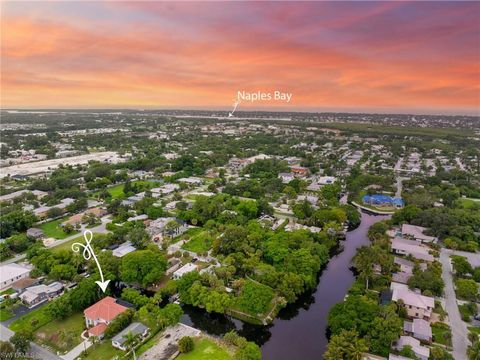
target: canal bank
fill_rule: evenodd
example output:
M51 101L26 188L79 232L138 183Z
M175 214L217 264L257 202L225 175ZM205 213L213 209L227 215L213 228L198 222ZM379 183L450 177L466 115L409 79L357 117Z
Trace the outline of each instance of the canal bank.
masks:
M327 342L327 321L328 313L331 307L342 300L354 281L354 276L350 268L352 259L358 248L369 243L367 233L370 226L379 221L390 218L385 215L375 215L362 212L361 223L359 227L347 233L346 240L342 241L343 251L331 258L327 266L320 275L316 289L301 296L296 303L292 304L281 310L278 316L270 326L258 326L247 324L235 319L216 314L209 314L202 310L188 306L184 306L185 314L182 319L185 324L193 326L212 335L221 336L234 328L243 336L261 346L263 358L267 360L313 359L318 360L326 350Z

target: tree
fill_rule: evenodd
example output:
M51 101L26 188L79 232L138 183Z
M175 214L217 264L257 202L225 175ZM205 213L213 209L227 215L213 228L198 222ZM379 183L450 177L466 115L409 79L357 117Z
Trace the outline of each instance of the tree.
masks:
M46 311L49 315L55 319L64 319L72 314L72 307L69 301L69 294L60 297L50 302L46 307Z
M148 233L144 228L140 227L135 227L129 231L126 237L128 241L130 241L135 248L140 249L144 249L147 245L150 239L150 235Z
M238 349L237 350L234 355L234 359L237 360L261 360L262 357L260 349L255 343L251 342L247 342L246 344Z
M468 359L471 360L476 360L480 359L480 341L477 341L469 347L467 351Z
M61 216L63 214L63 210L57 207L52 207L54 208L50 208L47 212L47 217L50 218L55 218Z
M179 351L182 353L187 353L193 350L194 348L194 343L193 339L189 336L184 336L178 341Z
M135 347L137 343L140 338L140 334L133 334L131 331L124 335L125 341L125 346L133 352L133 359L137 359L135 351Z
M462 299L471 301L475 302L477 300L478 296L478 290L479 286L474 280L470 279L458 279L456 282L456 292L458 297Z
M133 317L136 313L131 309L129 309L116 316L108 325L106 330L105 331L105 336L106 338L110 338L115 335L117 334L128 326L132 321Z
M469 274L473 274L473 269L466 257L460 256L452 255L454 256L451 256L452 261L455 272L458 277L464 277L464 276Z
M154 252L150 250L140 250L128 254L123 257L120 267L120 278L127 283L135 284L139 284L146 287L159 280L163 275L167 266L166 258L160 253Z
M403 326L403 322L397 314L396 311L396 305L392 304L385 307L381 307L380 316L376 317L372 323L368 331L368 335L370 339L370 349L373 353L382 355L383 356L388 356L391 344L394 340L398 339L402 332Z
M369 280L373 275L373 267L376 262L376 254L374 249L370 246L363 246L358 250L354 260L355 262L355 267L359 273L359 277L365 281L366 285L367 291L369 287Z
M454 360L454 358L444 349L438 346L432 346L430 352L430 359L435 360Z
M326 351L323 358L326 360L336 360L340 359L347 360L361 360L365 352L369 350L364 340L359 338L357 331L350 331L344 330L339 334L335 335L331 338Z
M14 346L16 350L17 351L21 353L25 353L29 350L30 346L30 342L33 338L33 334L31 330L25 329L21 329L15 333L10 339L10 341Z
M367 334L370 329L371 325L379 311L379 305L374 301L362 296L354 295L350 295L344 302L336 304L329 313L328 320L328 325L331 332L335 335L340 334L342 330L354 330L361 336Z

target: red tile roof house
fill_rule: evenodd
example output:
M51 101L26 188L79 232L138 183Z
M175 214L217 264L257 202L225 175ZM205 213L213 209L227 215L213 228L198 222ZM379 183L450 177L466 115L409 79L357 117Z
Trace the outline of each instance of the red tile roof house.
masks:
M102 338L108 324L118 315L122 313L128 309L128 308L122 305L118 304L114 298L110 297L106 297L104 298L88 308L84 310L85 319L88 330L88 336L95 336L99 338Z

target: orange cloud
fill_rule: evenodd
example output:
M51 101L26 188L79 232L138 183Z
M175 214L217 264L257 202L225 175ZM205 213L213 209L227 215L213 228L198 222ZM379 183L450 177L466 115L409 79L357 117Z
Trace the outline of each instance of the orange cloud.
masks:
M1 104L2 108L37 107L229 107L237 90L288 91L294 94L291 107L298 109L317 107L361 109L368 108L456 110L460 112L478 111L480 88L479 59L471 56L468 48L452 60L452 54L443 54L436 49L421 47L432 34L421 33L416 40L399 38L396 44L390 44L369 29L367 34L384 45L372 45L371 51L359 51L369 45L352 46L345 40L340 41L345 29L377 18L385 12L398 8L398 4L384 4L360 16L351 15L337 22L312 23L293 32L274 33L282 21L294 23L299 15L305 16L305 10L293 15L287 12L276 12L263 24L247 29L237 26L235 19L221 18L190 24L177 24L180 31L173 32L170 26L149 22L135 21L115 27L111 23L91 20L71 21L34 16L3 16L1 46ZM469 23L466 29L441 36L462 36L480 30ZM412 51L427 52L428 56L416 56ZM322 39L332 32L332 40Z

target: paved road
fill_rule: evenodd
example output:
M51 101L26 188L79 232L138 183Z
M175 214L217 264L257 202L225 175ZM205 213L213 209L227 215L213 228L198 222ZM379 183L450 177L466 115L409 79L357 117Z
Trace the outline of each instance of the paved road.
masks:
M465 324L461 319L460 313L457 305L453 282L450 260L450 251L442 248L440 256L440 260L442 264L442 278L445 283L445 310L447 311L450 322L452 333L453 356L455 360L467 360L466 353L468 347L467 328Z
M480 253L478 252L473 253L471 252L462 251L458 250L444 249L445 252L450 255L457 255L461 256L466 257L469 262L474 268L476 267L480 267Z
M106 233L110 232L106 229L106 224L112 221L106 217L101 218L102 223L101 224L95 227L88 229L90 230L94 233ZM48 246L48 248L52 248L58 246L75 238L81 235L81 233L76 233L76 234L69 236L64 239L55 241L51 246ZM23 260L26 256L26 254L19 254L12 258L4 261L0 263L0 265L6 265L4 264L14 263ZM82 226L82 232L84 228Z
M54 354L46 349L45 349L33 342L30 342L30 351L31 355L38 359L47 360L63 360L63 359ZM0 324L0 341L8 341L14 334L14 332L3 325Z

